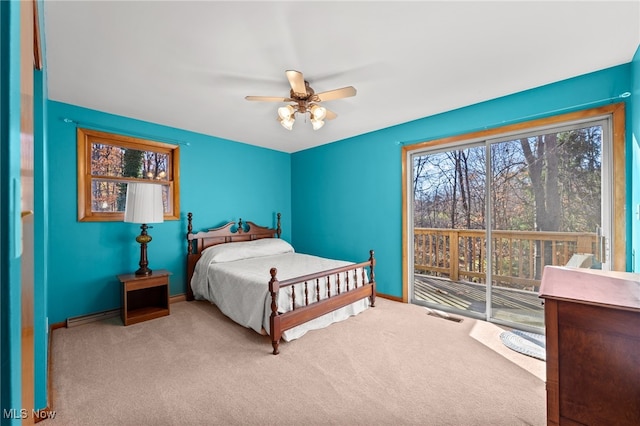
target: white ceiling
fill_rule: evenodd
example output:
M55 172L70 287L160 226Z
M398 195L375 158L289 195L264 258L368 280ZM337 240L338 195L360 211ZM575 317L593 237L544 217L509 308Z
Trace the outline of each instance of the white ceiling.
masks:
M286 152L294 152L617 65L630 62L640 43L640 1L522 1L322 2L302 1L277 2L165 1L66 1L48 0L44 2L46 60L49 99ZM287 69L300 70L317 93L350 85L357 89L357 96L323 103L339 116L315 132L303 118L297 120L292 131L287 131L276 121L278 103L250 102L243 99L247 95L288 97L290 87L284 74Z

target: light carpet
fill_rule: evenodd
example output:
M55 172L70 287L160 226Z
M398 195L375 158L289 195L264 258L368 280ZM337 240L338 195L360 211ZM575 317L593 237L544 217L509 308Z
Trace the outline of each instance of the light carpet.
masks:
M311 332L299 339L280 345L281 355L274 356L267 338L233 323L208 302L181 302L171 305L171 315L127 327L117 318L54 331L52 337L52 409L56 411L56 419L46 421L48 425L435 425L545 425L545 382L472 336L476 320L466 318L459 323L431 316L421 307L378 298L376 307L325 329Z

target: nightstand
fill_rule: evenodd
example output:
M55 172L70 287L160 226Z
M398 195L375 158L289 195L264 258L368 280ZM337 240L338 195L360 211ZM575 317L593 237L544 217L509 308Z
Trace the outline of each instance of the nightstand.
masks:
M117 276L122 285L122 309L121 313L123 322L125 326L160 317L165 316L170 314L169 301L169 277L171 273L165 270L155 270L152 275L140 276L133 274L122 274Z

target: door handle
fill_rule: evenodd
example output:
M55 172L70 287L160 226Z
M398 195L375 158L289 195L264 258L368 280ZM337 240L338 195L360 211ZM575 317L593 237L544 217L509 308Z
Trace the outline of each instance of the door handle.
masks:
M596 231L595 229L596 236L596 240L595 259L596 261L601 263L602 261L602 234L601 227L596 225Z
M595 255L596 261L602 263L606 263L606 237L603 235L601 226L596 226L596 251Z

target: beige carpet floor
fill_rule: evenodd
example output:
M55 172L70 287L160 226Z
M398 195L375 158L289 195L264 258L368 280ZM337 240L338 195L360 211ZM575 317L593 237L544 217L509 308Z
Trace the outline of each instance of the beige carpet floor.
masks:
M507 349L499 341L500 329L492 324L467 318L459 323L428 315L424 308L378 298L376 307L325 329L311 332L296 341L280 344L281 354L274 356L267 338L233 323L208 302L181 302L171 305L171 315L127 327L117 318L56 330L52 334L52 409L56 411L56 418L45 422L50 425L433 425L546 425L545 407L544 363Z

